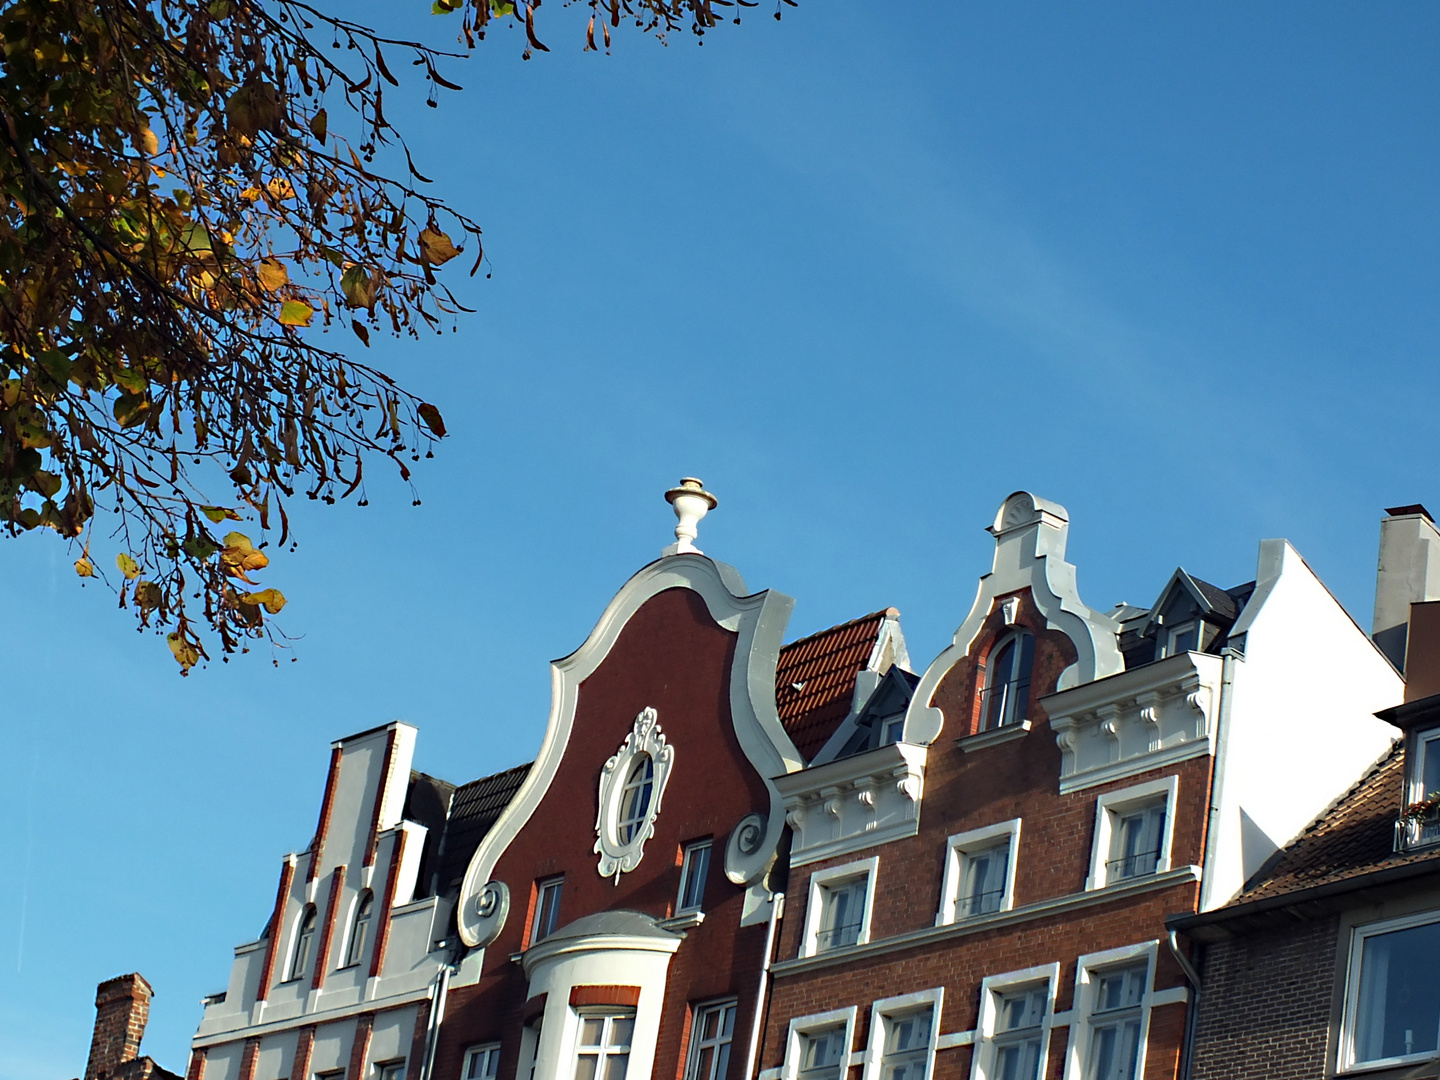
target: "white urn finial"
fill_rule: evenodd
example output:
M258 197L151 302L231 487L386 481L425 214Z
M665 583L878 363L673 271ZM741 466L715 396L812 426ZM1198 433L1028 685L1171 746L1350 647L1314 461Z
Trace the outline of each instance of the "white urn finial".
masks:
M719 503L714 495L704 490L702 480L687 476L681 480L679 486L666 491L665 498L672 506L678 520L675 530L676 543L665 548L662 554L667 555L687 553L703 554L693 543L698 534L698 522Z

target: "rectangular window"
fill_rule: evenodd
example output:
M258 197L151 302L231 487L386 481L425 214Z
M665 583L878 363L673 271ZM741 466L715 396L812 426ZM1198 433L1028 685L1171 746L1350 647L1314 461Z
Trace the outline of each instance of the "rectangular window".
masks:
M461 1076L462 1080L493 1080L497 1076L500 1051L500 1043L489 1043L468 1048L465 1053Z
M1166 636L1166 647L1164 655L1168 657L1199 649L1199 624L1193 621L1181 624L1169 630Z
M810 891L802 943L802 956L868 942L874 878L878 867L878 856L813 873L810 879Z
M405 1062L402 1060L393 1062L376 1063L376 1080L405 1080Z
M879 1080L925 1080L929 1065L934 1011L932 1006L923 1009L884 1017L884 1047Z
M1428 1059L1435 1055L1440 1027L1440 983L1435 974L1440 971L1440 913L1432 912L1419 916L1358 928L1354 934L1346 996L1346 1025L1349 1045L1342 1050L1342 1065L1376 1065Z
M625 1080L633 1032L635 1015L633 1010L621 1013L581 1016L575 1075L575 1080Z
M1051 964L995 976L989 976L982 981L979 1014L976 1025L975 1076L981 1080L1039 1080L1048 1053L1049 1033L1059 975L1059 964Z
M1111 846L1106 875L1107 881L1111 882L1154 874L1159 861L1166 814L1165 802L1161 801L1152 804L1116 812L1112 833Z
M1106 792L1098 797L1092 851L1091 874L1087 881L1087 890L1170 871L1174 810L1178 793L1178 777L1171 776L1116 791Z
M731 1000L697 1007L694 1014L686 1080L725 1080L729 1067L737 1003Z
M821 924L817 934L817 951L853 945L858 942L862 925L867 891L867 879L862 877L821 888L822 906Z
M1423 733L1417 736L1417 757L1413 801L1422 801L1440 793L1440 729Z
M844 1080L844 1068L848 1056L847 1029L843 1023L801 1033L799 1037L799 1063L797 1073L798 1080Z
M531 944L537 943L550 935L558 927L564 875L542 880L536 883L536 897L531 936Z
M1143 1002L1148 981L1148 965L1134 966L1096 973L1089 1022L1089 1049L1085 1080L1137 1080L1141 1040Z
M682 862L680 887L676 914L702 911L706 883L713 842L708 838L685 845Z
M1021 823L1019 818L949 837L941 894L941 905L935 924L940 925L1009 909L1013 903L1014 863Z

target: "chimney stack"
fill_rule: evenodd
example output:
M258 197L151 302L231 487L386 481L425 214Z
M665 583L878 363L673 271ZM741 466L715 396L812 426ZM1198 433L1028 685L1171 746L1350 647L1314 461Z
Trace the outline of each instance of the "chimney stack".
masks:
M1372 640L1400 671L1404 674L1411 603L1440 599L1440 534L1430 514L1421 504L1387 508L1381 527Z
M136 1058L147 1022L153 989L141 975L134 973L107 980L98 986L95 1004L97 1012L89 1059L83 1080L101 1080L114 1075L121 1066Z

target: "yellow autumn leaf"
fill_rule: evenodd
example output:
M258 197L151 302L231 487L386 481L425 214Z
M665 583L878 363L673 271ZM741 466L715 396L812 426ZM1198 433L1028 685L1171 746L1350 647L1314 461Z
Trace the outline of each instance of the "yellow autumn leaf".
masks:
M81 577L93 577L95 573L93 565L87 557L83 557L76 561L74 565L77 575Z
M442 264L460 254L460 249L456 248L448 235L441 231L432 227L428 227L420 233L418 238L422 256L425 261L437 265Z
M293 326L309 326L315 310L305 302L292 300L282 304L279 316L279 320L282 325Z
M257 277L262 287L266 290L272 292L276 291L288 282L288 273L284 264L273 257L266 257L259 262L257 270Z
M253 605L263 605L270 614L278 614L288 602L280 590L269 588L257 592L242 594L238 599L243 603Z
M117 566L125 577L132 580L138 576L140 572L140 568L138 564L129 554L123 552L117 555Z
M152 129L147 128L141 134L142 143L146 154L152 156L157 154L159 150L158 138Z
M176 632L167 635L167 642L176 660L182 667L184 674L188 674L189 669L199 661L199 652L195 645L188 641L180 633Z

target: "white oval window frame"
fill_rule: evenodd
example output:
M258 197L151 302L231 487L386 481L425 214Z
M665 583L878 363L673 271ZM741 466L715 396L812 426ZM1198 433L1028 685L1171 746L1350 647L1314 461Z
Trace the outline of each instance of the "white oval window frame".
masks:
M674 748L668 744L658 725L658 714L654 708L647 707L638 714L631 730L615 754L607 760L600 774L594 852L600 856L597 869L601 877L613 877L617 884L622 873L635 869L641 861L645 842L652 836L666 785L673 766ZM627 842L619 841L619 812L625 785L641 755L650 757L654 765L651 798L643 818Z

